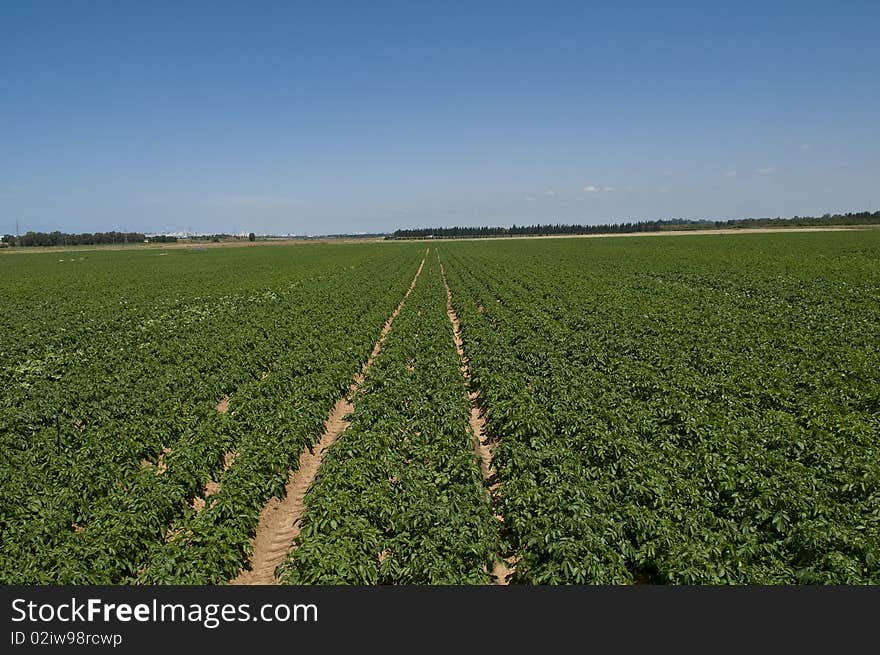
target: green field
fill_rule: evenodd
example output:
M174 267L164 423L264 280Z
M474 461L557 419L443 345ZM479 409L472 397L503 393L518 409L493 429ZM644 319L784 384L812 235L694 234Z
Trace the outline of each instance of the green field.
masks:
M317 444L327 417L365 363L424 259L424 266L352 401L350 424L326 454L306 497L301 532L277 569L278 581L294 584L478 584L491 582L498 561L512 562L511 584L727 584L731 583L880 584L880 231L829 233L306 245L251 248L85 251L0 254L0 583L122 584L225 583L248 567L263 507L283 489L302 452ZM479 409L493 456L492 476L482 476L469 416ZM442 270L460 326L464 361L455 349Z

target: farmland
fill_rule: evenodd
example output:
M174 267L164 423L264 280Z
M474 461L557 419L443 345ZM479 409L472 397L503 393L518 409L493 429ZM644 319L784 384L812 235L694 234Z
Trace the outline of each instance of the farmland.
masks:
M269 506L301 487L295 528L269 572L272 582L292 584L781 584L880 584L880 232L851 232L423 243L319 244L243 249L90 251L0 255L0 440L0 582L82 584L223 584L255 568ZM332 443L322 441L335 408L346 408ZM295 478L306 454L319 458L307 478Z

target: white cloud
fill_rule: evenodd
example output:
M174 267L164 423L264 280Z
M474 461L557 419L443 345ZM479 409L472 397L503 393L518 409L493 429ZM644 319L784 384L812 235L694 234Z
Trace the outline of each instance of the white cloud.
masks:
M776 169L773 167L765 167L756 169L757 174L765 175L773 173Z
M545 190L545 195L551 197L555 196L556 195L554 190L550 189L546 191Z
M534 201L535 199L535 197L531 195L526 195L525 198L528 201Z
M584 187L584 191L588 193L594 193L599 191L599 187L598 189L597 187L592 185L589 185Z
M607 186L603 188L604 193L605 192L612 192L614 191L614 187L609 187Z
M737 171L735 170L731 170L733 171L728 171L723 173L724 178L725 177L733 177L737 176Z
M659 190L660 193L668 193L669 191L669 187L663 186L665 187L660 187Z
M802 143L804 144L801 144L800 148L802 151L806 151L811 149L811 144L807 143Z

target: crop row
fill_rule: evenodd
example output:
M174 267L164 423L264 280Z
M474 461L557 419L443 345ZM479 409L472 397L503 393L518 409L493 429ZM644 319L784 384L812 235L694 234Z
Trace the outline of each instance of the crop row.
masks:
M345 292L335 291L339 304L324 303L325 311L315 313L309 326L301 325L299 329L314 332L315 341L290 342L275 388L246 404L242 435L233 466L218 476L219 491L208 499L207 505L201 512L191 508L173 524L168 539L151 544L145 569L138 574L137 582L149 584L221 584L235 577L247 563L250 555L250 541L257 527L260 511L270 498L282 494L290 470L296 469L300 452L315 445L321 434L325 418L339 396L347 391L352 378L366 360L383 324L403 295L418 263L410 256L402 278L398 277L393 294L383 297L367 293L362 280ZM317 294L315 301L321 303L321 294Z
M26 372L3 370L14 379L4 392L0 416L4 441L0 577L5 582L111 583L129 580L146 573L152 552L164 543L170 523L195 512L188 504L209 482L222 476L225 453L237 452L237 478L251 470L255 497L247 504L258 504L278 488L278 472L314 431L339 391L368 354L384 320L406 288L417 250L397 250L392 257L378 257L368 251L342 249L333 257L313 258L306 252L296 265L276 258L272 274L247 276L250 265L262 269L256 253L223 274L209 266L227 285L193 298L191 288L169 281L167 302L159 302L151 288L135 289L125 297L135 308L128 314L105 299L72 293L60 313L70 312L69 303L90 302L96 315L88 317L94 342L80 335L70 340L76 352L61 351L59 369L40 368ZM228 413L218 414L213 407L224 393L231 396ZM275 446L274 432L283 426L292 441ZM64 340L62 328L44 325L46 337ZM191 253L183 269L198 274L200 264ZM264 441L273 444L270 456L258 445ZM255 278L270 287L253 289ZM227 497L236 485L224 484Z
M306 495L306 509L297 546L279 568L283 580L288 584L477 584L489 582L488 571L499 548L498 533L473 449L467 393L446 310L444 288L437 259L431 257L356 397L350 425L337 443L329 449L312 488Z
M443 243L440 247L471 373L493 440L501 534L474 454L467 389L446 312L445 289L433 251L357 394L348 429L329 450L308 494L300 537L278 572L286 583L484 584L499 553L516 555L515 583L880 583L880 233L837 234ZM330 409L367 358L385 320L401 299L425 251L415 244L188 251L27 255L0 258L0 291L9 310L0 314L0 583L224 583L245 567L260 511L270 497L281 493L302 449L314 446Z
M875 234L730 238L683 237L668 241L517 243L444 245L443 252L473 377L488 411L488 429L501 441L495 455L506 537L519 556L515 582L532 583L880 583L880 272L880 241Z

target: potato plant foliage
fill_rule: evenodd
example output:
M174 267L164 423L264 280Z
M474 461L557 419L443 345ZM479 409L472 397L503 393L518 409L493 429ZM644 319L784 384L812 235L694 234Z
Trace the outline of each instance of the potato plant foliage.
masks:
M437 260L429 256L420 279L395 322L382 350L354 401L352 421L340 441L330 450L306 499L306 512L298 546L280 567L283 581L294 584L476 584L489 582L488 570L501 545L473 449L473 436L469 428L470 408L446 309L444 289Z
M249 248L55 252L0 254L0 584L220 584L232 579L247 565L260 510L283 486L301 451L318 441L326 416L364 362L430 246L424 269L354 400L350 426L327 453L307 497L300 538L277 572L287 584L483 584L496 557L517 556L513 584L592 584L880 584L880 230L833 233L310 245ZM436 252L444 263L474 386L492 438L496 441L497 521L473 449L467 390L452 337ZM209 483L216 491L199 505ZM228 396L227 412L215 407Z
M505 536L520 559L515 580L524 583L880 583L880 232L846 234L797 234L452 244L442 247L475 383L488 412L489 429L501 440L495 463L500 473Z
M410 246L385 252L370 247L341 245L337 248L307 247L249 249L55 253L3 257L1 280L5 301L14 311L0 313L4 358L0 374L0 430L3 457L0 461L0 580L5 583L223 582L247 562L247 544L263 502L281 490L299 451L314 439L328 411L368 355L388 314L396 307L420 260L421 249ZM198 516L190 505L210 480L220 481L220 491ZM214 406L227 393L230 397L228 413L217 413ZM224 454L237 452L233 468L223 474Z

